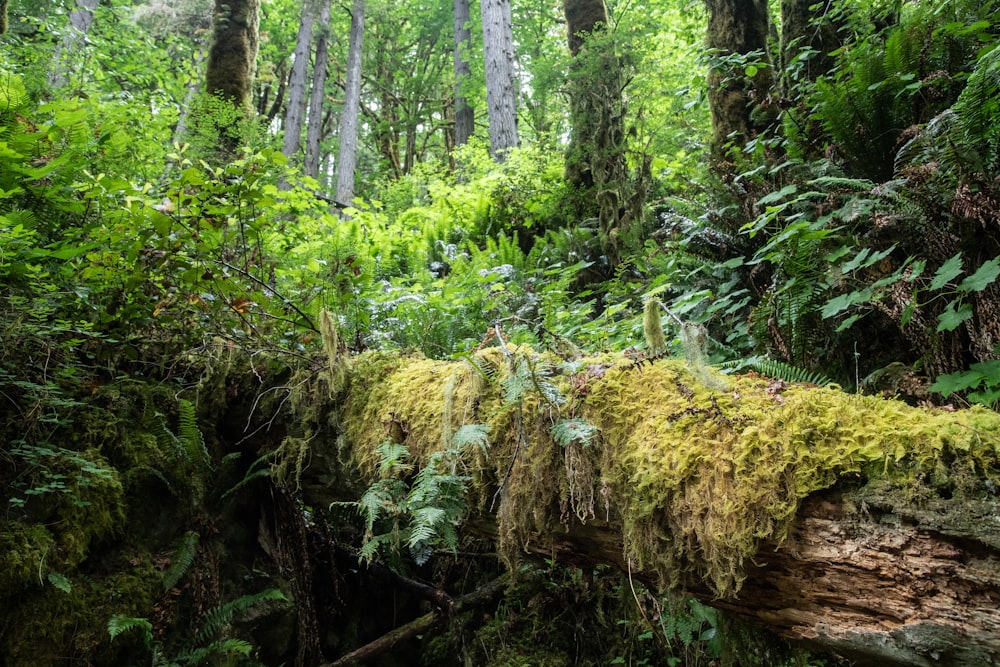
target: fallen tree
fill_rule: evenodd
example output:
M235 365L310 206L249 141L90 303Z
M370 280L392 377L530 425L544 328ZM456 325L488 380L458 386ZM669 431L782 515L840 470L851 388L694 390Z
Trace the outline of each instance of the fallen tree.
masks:
M439 464L464 427L476 426L488 441L464 449L450 464L468 477L471 499L464 528L493 535L504 558L512 565L532 551L580 565L611 564L662 589L684 591L740 617L751 619L783 636L869 664L930 665L993 664L1000 660L1000 503L1000 415L981 408L968 410L918 409L896 401L846 394L838 389L796 385L757 376L723 377L699 365L675 360L638 360L619 355L566 359L500 345L456 363L377 353L347 360L328 345L332 364L311 385L310 418L328 420L333 409L343 438L338 448L312 445L313 470L304 477L304 493L312 503L332 501L328 469L342 464L345 451L366 485L413 471L385 465L386 445L396 445L418 469Z

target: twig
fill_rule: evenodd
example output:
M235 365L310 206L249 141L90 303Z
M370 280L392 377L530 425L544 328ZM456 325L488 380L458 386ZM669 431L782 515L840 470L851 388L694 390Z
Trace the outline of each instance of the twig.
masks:
M217 260L221 265L234 271L256 283L279 298L284 304L296 312L307 324L310 329L316 333L321 333L315 325L310 318L297 307L292 301L281 294L274 288L250 273L240 268L230 264L222 260ZM275 319L283 320L284 319L277 316L271 315L269 316ZM293 323L289 320L284 320Z

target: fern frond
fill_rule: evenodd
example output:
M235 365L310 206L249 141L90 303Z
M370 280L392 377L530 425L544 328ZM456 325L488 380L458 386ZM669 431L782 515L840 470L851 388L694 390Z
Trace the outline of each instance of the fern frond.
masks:
M164 575L163 582L164 590L171 590L187 572L193 563L198 550L200 535L194 531L187 531L181 541L171 560L171 564Z
M212 609L207 612L202 620L202 626L196 635L197 642L202 643L215 637L235 618L262 602L279 600L283 601L287 599L279 589L266 589L258 593L241 597Z
M490 427L486 424L466 424L459 428L452 437L451 444L451 449L455 451L460 452L469 446L475 446L485 451L489 444L488 434Z
M144 643L147 647L151 646L153 637L152 632L152 624L147 618L131 617L116 614L109 619L107 629L111 640L113 641L121 634L135 630L139 630Z
M732 368L749 368L771 378L784 380L788 382L794 382L824 386L833 384L833 380L827 376L817 371L810 371L781 361L760 357L756 357L751 359L728 363L723 365Z

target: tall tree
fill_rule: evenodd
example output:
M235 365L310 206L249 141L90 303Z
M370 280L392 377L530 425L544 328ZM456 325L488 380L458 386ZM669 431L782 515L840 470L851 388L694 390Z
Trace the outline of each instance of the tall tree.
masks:
M8 0L0 0L0 35L5 34L8 29Z
M309 106L306 149L304 164L305 173L314 178L318 176L320 159L320 145L322 140L324 119L323 106L327 73L331 10L331 0L319 0L320 4L318 23L313 80Z
M832 9L832 0L817 3L813 0L781 0L781 53L782 87L787 95L793 79L813 81L830 70L835 62L832 54L841 42L838 32L838 26L829 16Z
M723 167L727 157L728 145L739 150L762 129L768 121L760 114L754 114L755 110L770 92L773 76L768 57L767 42L770 25L767 0L705 0L709 11L707 45L713 52L713 63L708 76L708 97L712 121L712 162L717 167Z
M350 205L354 195L358 126L360 107L361 61L363 46L365 1L361 0L354 0L350 33L345 90L344 111L341 119L340 150L337 168L338 178L336 200Z
M472 135L474 130L474 111L465 95L464 87L471 76L471 67L468 54L471 46L471 30L469 24L471 11L469 0L453 0L454 29L455 117L455 146L464 145Z
M312 46L313 27L315 20L316 9L314 0L304 0L302 8L288 89L288 102L284 123L283 154L290 159L298 151L301 143L301 133L304 122L307 102L308 68Z
M84 43L94 18L94 14L98 5L98 0L78 0L76 8L70 15L70 26L56 50L53 59L48 81L49 89L59 89L67 85L72 67L72 58Z
M511 8L509 0L481 0L481 8L484 42L485 72L491 153L496 161L503 161L507 151L518 145L515 62Z
M213 19L213 36L208 58L206 77L206 91L210 94L215 94L242 110L251 111L251 97L259 39L259 18L260 0L215 0Z
M598 217L603 247L613 262L618 260L618 237L638 215L636 208L641 209L643 191L630 182L626 158L624 79L621 58L607 30L609 16L604 0L564 0L564 9L568 33L568 45L572 59L568 82L571 128L570 138L565 157L565 178L574 190L573 199L578 219Z

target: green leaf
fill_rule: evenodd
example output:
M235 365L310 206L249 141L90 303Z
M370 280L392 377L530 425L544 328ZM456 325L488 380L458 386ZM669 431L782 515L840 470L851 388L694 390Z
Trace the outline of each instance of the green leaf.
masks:
M962 254L959 252L944 263L935 273L928 288L935 291L942 288L949 282L963 272L962 265Z
M781 201L788 196L797 192L797 186L793 184L790 184L777 191L764 196L756 203L760 206L764 206L772 203Z
M66 593L72 593L72 586L68 579L63 574L54 572L47 575L47 579L52 586Z
M956 310L954 301L948 305L947 309L938 316L938 326L936 330L939 332L955 330L961 323L972 317L973 313L971 304L961 303Z
M995 258L983 263L977 271L963 280L958 289L963 292L976 292L981 291L1000 276L1000 257Z

